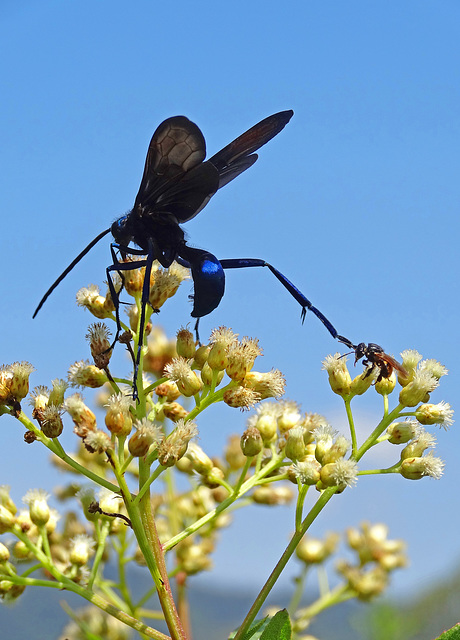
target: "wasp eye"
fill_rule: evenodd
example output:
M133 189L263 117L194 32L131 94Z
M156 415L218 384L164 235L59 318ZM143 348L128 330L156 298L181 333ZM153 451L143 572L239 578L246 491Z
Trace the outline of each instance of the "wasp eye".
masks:
M111 227L111 232L116 242L122 244L128 244L131 237L128 230L128 226L129 220L127 214L114 221Z

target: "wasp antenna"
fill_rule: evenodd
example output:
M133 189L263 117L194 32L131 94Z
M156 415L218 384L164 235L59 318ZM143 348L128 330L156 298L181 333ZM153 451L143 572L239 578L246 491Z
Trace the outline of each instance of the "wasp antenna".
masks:
M91 241L85 248L70 264L51 286L44 295L40 301L32 317L35 318L37 314L47 299L54 290L60 283L84 256L106 235L111 232L111 227L102 232Z

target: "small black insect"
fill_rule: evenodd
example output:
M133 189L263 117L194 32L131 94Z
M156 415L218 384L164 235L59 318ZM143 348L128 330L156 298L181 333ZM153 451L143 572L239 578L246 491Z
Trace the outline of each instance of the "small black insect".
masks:
M136 379L140 358L145 317L145 308L148 302L150 277L153 261L157 259L164 268L169 267L174 260L191 269L194 286L192 317L199 319L213 311L219 304L224 293L225 269L253 267L267 267L302 307L302 322L308 309L317 316L332 336L351 348L353 343L339 334L326 317L277 269L263 260L250 258L219 260L206 250L190 247L187 243L181 225L197 215L217 191L254 164L258 157L255 151L264 145L281 131L293 116L293 110L287 110L269 116L248 130L205 162L206 149L205 140L199 128L184 116L171 117L162 122L153 134L147 154L143 176L133 209L115 221L110 227L99 234L71 263L50 287L37 306L33 318L52 292L80 260L106 235L111 232L115 241L111 246L113 262L107 269L108 283L116 306L117 326L116 342L121 328L119 319L118 296L109 273L146 266L142 298L139 346L135 364L134 380ZM116 258L117 249L123 255L147 256L134 262L122 263ZM130 243L137 245L140 249L129 248Z
M351 345L355 353L355 365L362 357L364 366L370 366L366 374L366 376L370 375L375 368L379 368L379 374L376 381L378 382L385 378L389 378L395 368L402 377L407 377L408 374L405 368L391 356L385 353L382 347L374 343L364 344L366 343L360 343L357 345Z

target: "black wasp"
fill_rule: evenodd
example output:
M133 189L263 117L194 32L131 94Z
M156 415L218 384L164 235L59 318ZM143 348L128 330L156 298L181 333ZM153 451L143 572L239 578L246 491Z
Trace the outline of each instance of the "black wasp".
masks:
M187 244L181 224L190 220L201 211L216 192L254 164L258 157L255 151L267 143L283 129L292 117L293 111L287 110L269 116L251 128L206 161L206 142L198 126L183 116L171 117L162 122L153 134L147 154L143 176L133 209L115 221L110 227L99 234L72 262L45 293L34 313L34 318L50 294L73 268L99 240L111 232L115 241L111 246L113 264L107 268L108 283L116 305L117 321L117 340L120 329L118 298L109 273L146 266L142 298L139 346L135 364L134 379L136 381L141 351L146 307L149 297L150 272L155 259L166 269L175 261L191 269L194 286L192 317L199 319L213 311L219 304L224 293L225 269L253 267L267 267L302 307L302 322L308 309L318 317L332 336L352 348L352 343L338 333L326 317L277 269L261 259L231 259L219 260L208 251L191 247ZM115 258L117 249L123 255L147 256L134 262L122 263ZM129 248L130 243L137 245L140 249Z
M365 377L371 374L377 368L379 371L376 381L377 382L390 377L394 369L404 378L408 377L408 373L404 367L390 355L386 354L381 346L374 343L365 344L364 342L357 345L350 345L355 354L355 365L362 357L364 367L369 367Z

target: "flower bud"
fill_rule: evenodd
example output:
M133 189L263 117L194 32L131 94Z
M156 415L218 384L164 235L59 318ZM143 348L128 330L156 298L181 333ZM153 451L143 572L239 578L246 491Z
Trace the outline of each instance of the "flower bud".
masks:
M228 351L227 355L228 361L226 369L227 375L234 380L240 382L244 379L247 373L253 368L256 357L262 353L262 351L258 345L258 339L244 338L242 340L233 342Z
M306 454L306 446L304 441L303 430L301 427L293 427L287 432L285 450L285 456L294 461L299 460L303 460Z
M4 533L11 530L15 523L15 518L13 514L4 506L0 504L0 534Z
M178 331L177 336L176 349L178 356L188 359L193 358L195 353L196 349L195 341L192 333L188 329L182 328Z
M375 383L375 389L379 394L383 396L388 395L392 393L396 385L396 376L393 371L392 374L387 378L383 378Z
M381 594L387 586L388 582L388 574L378 565L366 571L366 570L360 567L353 567L344 561L338 564L338 570L347 579L350 589L356 592L357 598L363 601L368 601Z
M7 508L14 516L17 512L17 508L15 504L10 495L10 487L6 485L0 485L0 504Z
M10 559L10 554L9 550L4 544L0 542L0 564L4 564L6 562Z
M241 450L244 456L249 457L255 456L259 454L263 449L263 442L262 437L258 428L254 427L248 427L242 435L240 442Z
M112 313L113 309L110 308L110 303L106 303L106 299L101 295L99 289L100 288L93 284L88 287L81 288L76 295L76 299L77 305L85 308L89 310L91 314L97 318L102 319L112 317Z
M242 385L255 391L259 395L261 400L269 398L278 398L284 394L286 382L282 372L276 369L273 369L269 372L263 372L251 371L246 374L242 382Z
M297 547L296 552L297 557L306 564L319 564L324 562L336 549L339 539L338 533L328 533L324 541L315 538L304 536Z
M12 376L11 382L9 387L11 396L17 401L20 401L27 396L29 389L29 376L34 371L34 367L30 363L23 361L25 362L16 362L12 364L10 368L13 375Z
M401 451L401 460L408 458L411 458L415 456L422 456L425 451L435 445L435 437L426 431L420 426L417 431L417 435L416 439L411 440Z
M88 432L96 429L96 416L85 404L81 395L77 393L65 399L64 407L71 417L75 425L75 433L80 437L85 437Z
M109 340L110 332L108 328L105 324L99 322L90 325L86 338L89 342L92 356L95 364L99 369L103 369L107 367L110 361L111 355L112 355L111 344Z
M286 486L273 486L266 485L257 487L252 495L254 502L258 504L263 504L273 506L287 504L292 501L294 495L292 489Z
M103 512L110 513L118 513L123 505L122 500L120 496L106 489L101 489L99 492L99 502L98 500L99 507ZM107 516L104 514L98 514L99 518L111 522L113 521L113 516Z
M323 466L320 473L321 481L325 486L336 486L344 488L346 486L355 486L358 470L356 461L350 460L346 460L342 458L333 463L329 463Z
M211 348L210 345L201 345L195 352L193 364L193 367L201 370L202 367L207 360Z
M336 440L324 453L321 461L323 465L335 462L340 459L343 458L352 445L343 435L339 435Z
M0 404L4 404L10 399L11 395L10 389L11 387L13 375L10 365L3 365L0 369Z
M201 369L201 378L204 384L209 387L212 385L215 376L215 386L219 385L223 378L225 373L224 371L220 371L213 369L209 366L208 362L205 362Z
M113 444L108 434L104 431L97 429L87 431L86 435L82 436L85 450L92 454L96 453L99 454L105 453L114 449ZM75 428L75 432L79 435L76 430Z
M260 396L253 390L239 386L225 390L223 396L224 402L229 406L234 408L249 409L260 401Z
M174 422L176 422L180 419L185 419L189 413L183 406L176 402L169 403L165 403L162 408L164 416L168 418Z
M186 397L191 397L197 394L202 388L202 382L195 372L191 368L189 362L183 358L179 357L173 359L165 368L165 375L175 382L180 392Z
M32 553L24 542L19 540L13 545L12 549L13 557L18 560L24 560L32 558Z
M49 438L57 438L63 432L63 424L61 416L62 412L61 407L50 405L44 408L41 412L40 420L39 420L42 432Z
M351 378L346 365L346 357L341 357L339 353L334 354L334 356L328 355L323 362L323 368L328 373L329 379L329 383L333 392L344 397L348 396L350 394Z
M169 380L166 381L155 388L155 392L158 397L165 397L166 401L171 403L175 401L181 395L175 383Z
M155 442L158 447L162 433L160 428L152 423L148 419L144 419L137 424L136 430L130 438L128 442L128 448L131 455L135 457L144 457L148 452L151 445Z
M282 435L294 427L299 423L302 418L299 405L296 402L287 400L287 401L280 402L279 407L278 427Z
M436 457L430 452L421 457L408 458L402 461L400 471L401 475L408 479L419 479L424 476L429 476L435 479L438 479L443 475L444 463L441 459Z
M158 445L158 462L165 467L170 467L175 465L178 460L184 456L187 450L188 444L193 437L197 435L198 431L195 423L191 420L186 422L182 419L177 422L176 429Z
M251 418L249 426L253 426L257 428L263 440L264 444L268 444L277 438L277 414L276 410L270 410L274 406L266 403L261 406L261 410L258 415Z
M107 412L105 418L105 423L109 431L113 434L119 437L124 437L130 434L132 427L132 417L130 411L130 401L127 397L120 393L109 397L107 404Z
M287 471L289 480L296 485L298 480L301 484L309 486L314 485L320 480L321 465L313 455L308 455L301 461L297 462L289 467Z
M24 497L23 501L29 505L29 512L31 521L38 527L45 525L48 521L50 517L50 509L48 504L49 494L45 491L39 489L37 490L29 490Z
M417 408L415 415L420 424L428 425L438 424L446 428L450 426L453 422L452 415L453 417L453 411L448 403L442 402L436 404L423 404Z
M98 388L104 385L108 380L108 378L104 371L93 365L88 362L81 361L73 364L69 369L68 374L68 378L72 386L81 386L91 388Z
M70 540L71 547L70 545L69 559L72 564L81 567L88 563L89 559L93 552L95 544L95 541L85 534L79 534Z
M433 375L427 371L417 371L414 376L413 380L400 390L399 399L400 404L406 407L412 407L417 405L421 402L426 401L426 396L434 390L439 384L438 380Z
M402 461L400 471L401 474L404 478L414 480L419 480L425 475L423 457L408 457Z
M228 346L224 343L220 342L215 342L217 343L212 344L208 357L207 362L211 369L218 371L224 371L228 364L227 351Z
M358 396L364 394L370 387L376 378L378 373L376 370L372 370L368 368L359 375L354 378L351 383L349 393L354 396Z
M69 386L65 380L59 379L54 379L52 382L52 389L50 393L49 392L48 404L61 407L64 402L64 395Z
M329 450L332 446L333 442L333 437L336 433L328 423L321 425L314 430L314 434L316 442L315 451L315 457L321 464L325 455Z
M150 289L149 298L150 303L154 309L159 309L165 302L169 298L175 295L182 281L190 277L188 270L177 263L173 262L167 270L162 269L160 268L155 271L153 284Z
M193 442L189 442L185 456L192 462L192 466L195 471L200 475L206 476L210 473L214 466L212 461L203 450L203 449Z
M403 422L399 422L393 423L388 427L386 432L389 436L388 441L393 444L401 444L406 443L413 439L416 432L416 423L413 421L407 421Z

